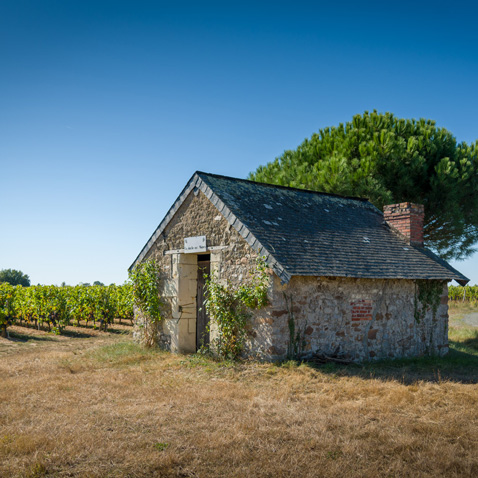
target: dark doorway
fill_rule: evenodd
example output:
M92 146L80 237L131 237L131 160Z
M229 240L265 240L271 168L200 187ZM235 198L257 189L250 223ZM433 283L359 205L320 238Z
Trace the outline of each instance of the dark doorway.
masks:
M209 324L209 317L207 314L204 304L206 288L205 287L205 280L204 275L210 275L210 254L198 255L198 268L197 291L197 311L196 334L196 351L202 346L205 345L205 346L209 345L210 340L208 328Z

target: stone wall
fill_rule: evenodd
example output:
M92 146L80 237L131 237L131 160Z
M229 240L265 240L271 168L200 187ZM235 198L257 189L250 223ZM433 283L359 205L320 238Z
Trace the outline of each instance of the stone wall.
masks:
M292 311L295 321L295 328L300 337L298 344L305 356L318 351L330 355L338 355L356 361L375 359L407 357L429 354L445 355L448 350L448 293L445 285L440 305L434 318L431 309L426 313L424 318L418 323L414 317L415 305L415 283L411 280L384 280L337 278L293 277L289 284L281 285L278 280L274 280L273 295L273 310L267 312L273 321L273 328L271 358L283 358L286 354L290 339L288 322L292 303Z

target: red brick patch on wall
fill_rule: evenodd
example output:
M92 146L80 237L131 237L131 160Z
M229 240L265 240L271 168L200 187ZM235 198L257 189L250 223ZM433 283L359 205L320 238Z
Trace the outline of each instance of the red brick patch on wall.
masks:
M357 321L372 320L372 301L369 299L359 299L361 300L356 300L350 303L352 314L352 321Z

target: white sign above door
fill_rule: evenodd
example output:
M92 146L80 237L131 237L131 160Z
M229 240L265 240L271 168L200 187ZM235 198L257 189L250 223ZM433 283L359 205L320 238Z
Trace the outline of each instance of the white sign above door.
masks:
M186 238L184 240L184 252L190 252L188 253L199 252L205 252L206 250L206 236L194 236L196 237L192 237Z

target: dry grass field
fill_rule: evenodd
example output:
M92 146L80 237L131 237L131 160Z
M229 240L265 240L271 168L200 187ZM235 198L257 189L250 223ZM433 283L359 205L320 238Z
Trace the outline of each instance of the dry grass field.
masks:
M87 329L61 337L22 328L12 328L12 340L0 339L0 477L331 477L478 476L478 330L465 326L460 318L466 310L454 308L451 335L454 346L446 359L423 359L344 366L330 364L316 367L298 363L272 364L217 362L202 356L176 356L161 352L142 349L132 343L127 327L116 326L108 333Z

